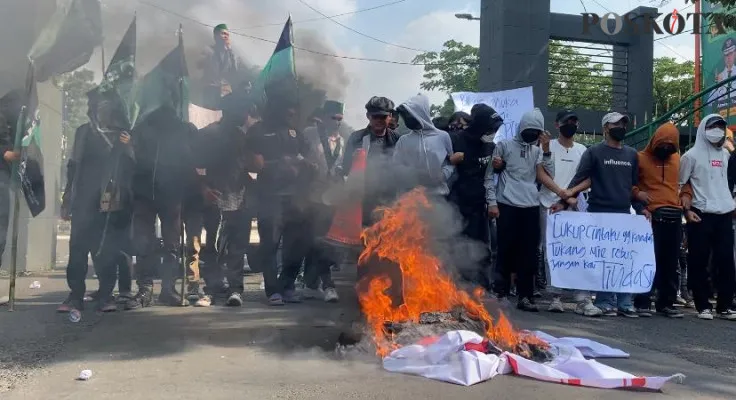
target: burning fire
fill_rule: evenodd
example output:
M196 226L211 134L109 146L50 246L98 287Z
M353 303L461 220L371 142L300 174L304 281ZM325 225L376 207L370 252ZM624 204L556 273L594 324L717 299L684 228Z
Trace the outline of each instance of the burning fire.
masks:
M442 268L441 262L427 247L429 236L428 228L422 216L432 212L432 206L423 189L416 189L402 197L390 208L383 209L382 220L363 231L362 238L366 246L359 259L359 266L364 269L372 257L377 257L391 261L399 266L403 282L402 290L404 303L396 307L386 292L391 286L391 279L386 276L373 277L358 295L362 311L371 330L378 354L383 357L396 347L385 327L386 322L419 322L420 314L430 312L447 312L461 306L469 316L482 322L486 329L486 337L502 348L515 349L522 342L536 342L533 337L516 332L507 318L502 313L496 323L480 301L483 291L480 287L474 291L473 297L456 286L450 277Z

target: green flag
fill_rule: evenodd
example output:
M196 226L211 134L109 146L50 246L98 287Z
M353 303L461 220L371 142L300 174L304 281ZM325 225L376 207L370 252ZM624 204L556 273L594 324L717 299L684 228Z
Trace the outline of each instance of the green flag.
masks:
M151 113L162 107L168 106L176 110L179 117L184 121L188 121L189 94L188 71L186 63L182 33L180 26L178 46L166 55L158 65L139 81L139 88L137 92L138 102L140 108L139 121Z
M52 76L72 71L84 65L90 60L96 46L101 45L102 39L100 0L57 0L57 9L35 42L28 55L34 62L36 80L40 82L46 81Z
M21 154L20 161L13 164L12 176L17 177L20 188L25 198L32 216L38 216L45 208L45 190L43 166L43 156L41 152L40 133L41 122L38 107L38 101L34 65L30 62L27 77L25 102L17 122L14 149Z
M104 116L94 115L100 126L108 129L129 131L134 126L138 112L135 94L135 68L137 25L135 16L106 69L102 82L96 89L96 100L110 102L110 113Z
M265 97L264 89L269 82L285 79L289 79L296 80L296 72L294 60L293 33L291 15L287 20L275 49L272 55L254 83L251 92L257 99L262 101Z

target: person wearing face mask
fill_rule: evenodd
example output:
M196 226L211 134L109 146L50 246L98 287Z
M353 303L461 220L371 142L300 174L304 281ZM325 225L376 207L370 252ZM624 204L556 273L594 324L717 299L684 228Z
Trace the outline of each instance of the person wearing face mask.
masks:
M695 145L681 157L679 180L681 188L680 199L687 221L688 255L688 286L692 291L699 319L713 320L712 304L709 302L710 292L708 281L708 262L711 257L715 275L713 279L717 290L718 298L715 311L718 318L729 320L736 320L736 313L731 308L734 292L734 233L732 227L732 215L736 206L728 185L729 153L723 146L726 140L726 122L719 114L710 114L703 119L698 128Z
M320 240L328 233L335 211L333 206L326 204L323 195L334 185L342 183L342 178L336 174L336 166L342 162L345 144L339 134L343 118L344 106L341 102L327 100L321 110L317 127L312 127L305 129L304 134L305 138L309 143L311 150L309 154L315 157L313 161L318 168L317 175L309 190L309 212L310 218L309 225L302 228L311 230L311 248L305 260L305 268L304 277L306 289L303 291L305 299L321 299L327 302L337 302L339 298L332 279L330 267L333 263L332 257Z
M249 129L245 137L246 164L250 172L257 173L256 190L258 229L260 239L258 261L263 274L265 289L270 305L281 306L285 304L302 302L295 290L295 281L310 247L309 231L303 229L309 222L306 192L314 180L317 168L312 161L309 144L302 133L296 130L297 122L296 83L288 79L267 83L265 90L267 100L262 121L258 122ZM277 252L283 238L283 257L281 276L277 275Z
M602 122L605 140L588 148L583 154L574 177L568 186L569 198L554 204L550 212L555 212L575 204L577 195L584 190L591 189L588 202L588 212L617 213L629 214L632 206L639 207L632 195L633 187L637 185L639 173L637 151L622 143L627 131L629 117L617 112L612 112L604 115ZM596 296L595 306L603 311L603 316L615 316L620 315L635 318L639 316L632 302L633 294L599 292ZM584 303L590 302L586 297Z
M570 110L564 110L557 113L555 125L559 132L559 138L550 141L549 147L554 163L554 181L560 188L567 188L574 177L583 155L586 150L585 146L574 141L574 137L578 129L579 120L577 114ZM547 283L551 283L547 258L545 241L547 217L552 206L561 200L560 196L546 187L542 187L540 191L540 240L539 247L542 270L539 274L545 274ZM578 314L590 317L596 317L601 315L602 311L586 299L590 299L590 293L576 292L575 297L577 304L575 311ZM554 296L547 310L551 312L565 312L561 297L562 292L557 288L549 287L548 291Z
M458 111L453 114L450 118L449 124L449 128L451 132L459 132L467 128L469 124L472 119L472 116L462 111Z
M534 279L537 263L537 248L540 238L539 197L538 182L566 199L566 193L553 181L554 167L549 146L549 134L544 131L544 119L540 110L537 108L522 115L517 132L513 140L498 142L492 155L496 159L501 160L507 165L495 180L493 168L487 168L485 177L486 199L489 217L497 219L498 233L498 269L504 281L495 287L499 297L507 297L510 293L510 278L512 272L516 272L516 282L518 298L517 308L524 311L538 311L533 299ZM541 148L535 144L541 142Z
M490 238L484 183L485 175L495 148L493 141L493 136L503 124L503 120L493 108L484 104L477 104L472 107L471 114L467 119L471 122L465 130L451 134L454 153L449 160L455 165L457 178L451 188L450 199L457 207L464 220L463 235L474 241L485 244L488 250ZM487 254L480 263L459 269L464 279L479 285L488 291L492 291L490 280L490 254Z
M394 165L404 167L399 170L402 189L406 191L410 190L417 186L423 186L432 194L446 197L449 193L448 180L455 169L448 160L452 154L452 144L449 134L434 127L431 121L429 99L420 93L398 107L397 110L409 132L399 138L393 156Z
M678 178L680 162L679 147L679 131L673 123L665 123L657 129L644 150L638 153L639 169L639 182L633 189L632 194L645 207L642 212L652 223L656 269L653 289L657 291L656 310L661 315L672 318L680 318L684 315L674 307L679 286L678 271L678 249L682 240L681 222L682 218L682 208L680 204ZM650 304L650 293L635 296L635 305L640 317L651 317Z

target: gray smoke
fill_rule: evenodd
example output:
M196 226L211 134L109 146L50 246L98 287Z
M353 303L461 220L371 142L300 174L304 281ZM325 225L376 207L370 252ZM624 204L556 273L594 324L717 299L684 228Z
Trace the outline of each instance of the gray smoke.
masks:
M257 29L248 28L285 20L290 12L279 2L254 2L238 0L102 0L105 61L109 62L132 19L135 14L138 20L138 36L137 63L139 73L144 74L153 68L178 42L176 34L181 22L183 29L189 71L192 78L196 79L201 75L200 60L205 49L213 43L212 26L226 22L233 32L231 36L234 48L240 57L250 66L260 67L265 64L273 51L275 44L237 35L241 33L277 42L283 25ZM0 0L0 37L4 38L0 43L0 96L13 88L22 87L27 66L26 55L34 40L55 9L56 0ZM298 73L314 86L326 91L329 96L336 99L344 99L344 91L351 81L339 59L296 50L296 64ZM320 33L315 30L295 29L295 45L321 52L334 54L336 50L329 47ZM86 66L100 77L102 69L102 55L99 51Z

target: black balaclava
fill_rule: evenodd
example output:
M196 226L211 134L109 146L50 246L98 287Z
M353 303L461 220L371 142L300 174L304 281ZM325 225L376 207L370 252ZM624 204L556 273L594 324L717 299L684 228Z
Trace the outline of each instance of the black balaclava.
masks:
M497 112L490 106L481 103L473 106L470 116L471 120L468 128L468 132L478 137L495 134L503 124L503 120Z
M401 117L404 122L404 125L409 129L413 131L417 131L422 129L422 125L420 121L411 114L405 106L401 105L397 110Z

